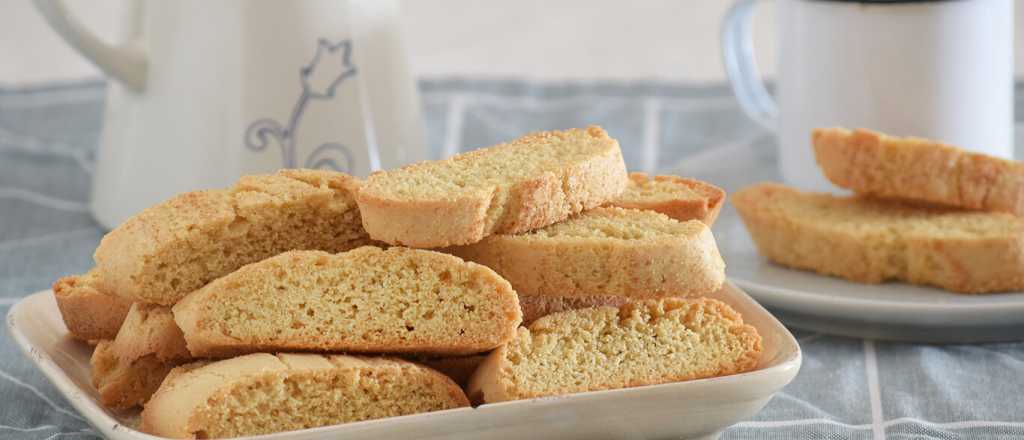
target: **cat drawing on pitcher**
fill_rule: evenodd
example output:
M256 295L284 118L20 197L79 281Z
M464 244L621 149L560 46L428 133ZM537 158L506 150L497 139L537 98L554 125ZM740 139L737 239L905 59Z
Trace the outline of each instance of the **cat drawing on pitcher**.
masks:
M271 143L277 143L282 155L282 167L287 168L295 168L299 166L296 146L298 131L305 110L313 101L333 99L337 88L344 82L356 74L356 68L351 61L352 44L350 39L334 43L324 39L318 39L316 51L311 61L300 69L300 76L302 91L293 108L287 124L283 125L275 119L264 118L253 121L246 130L244 139L247 148L253 151L264 151ZM329 142L318 145L300 165L305 168L325 168L340 171L351 171L353 163L353 155L345 145L337 142Z

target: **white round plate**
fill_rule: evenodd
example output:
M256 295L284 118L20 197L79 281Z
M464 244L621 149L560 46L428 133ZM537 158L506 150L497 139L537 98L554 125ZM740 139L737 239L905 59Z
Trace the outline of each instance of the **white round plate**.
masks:
M935 288L916 286L904 283L862 284L775 265L759 255L749 235L733 209L729 206L723 213L714 230L730 279L771 311L783 322L794 327L826 333L865 338L938 343L964 343L1024 340L1024 292L977 295L956 294Z

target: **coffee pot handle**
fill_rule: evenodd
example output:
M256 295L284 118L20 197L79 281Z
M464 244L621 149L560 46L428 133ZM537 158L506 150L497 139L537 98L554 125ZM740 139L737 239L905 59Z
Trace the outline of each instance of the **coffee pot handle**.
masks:
M738 0L727 12L723 21L720 35L723 63L733 91L742 109L750 118L768 130L775 131L777 127L777 109L776 102L767 90L754 61L751 25L753 12L756 0Z
M35 6L54 30L71 46L98 66L102 71L118 80L133 91L140 92L144 90L146 83L147 61L145 54L133 41L126 45L115 46L103 41L83 26L81 22L70 15L63 0L32 0ZM133 18L133 37L137 37L141 18L141 4L137 1L129 2Z

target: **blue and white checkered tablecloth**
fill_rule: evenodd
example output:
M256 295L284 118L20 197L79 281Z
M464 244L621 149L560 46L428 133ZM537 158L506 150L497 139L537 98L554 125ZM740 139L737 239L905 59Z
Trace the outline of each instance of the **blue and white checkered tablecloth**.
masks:
M772 438L913 439L1024 438L1024 343L946 346L875 342L796 331L805 354L803 368L795 381L776 396L760 414L727 430L722 439ZM744 117L725 86L687 86L653 83L538 83L450 79L425 81L421 85L429 142L434 157L510 139L528 131L600 124L621 142L630 169L676 172L712 181L731 191L749 182L775 178L774 138ZM92 266L91 254L104 232L87 214L88 191L101 122L105 86L99 81L20 88L0 88L0 313L5 314L21 296L47 288L59 275L83 272ZM95 434L5 335L0 335L0 439L96 438Z

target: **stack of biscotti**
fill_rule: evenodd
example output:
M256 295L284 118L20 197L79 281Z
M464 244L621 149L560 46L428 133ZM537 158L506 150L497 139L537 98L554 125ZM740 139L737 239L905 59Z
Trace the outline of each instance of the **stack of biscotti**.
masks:
M724 280L724 266L710 230L725 199L725 191L705 182L673 176L657 176L651 179L645 173L632 173L623 193L603 205L562 222L522 234L497 234L470 245L452 247L445 250L463 258L491 267L511 282L519 295L525 323L555 312L601 306L620 306L636 299L699 295L717 290Z
M892 280L935 286L958 293L987 293L1024 290L1024 204L1024 164L975 153L927 139L893 137L863 129L816 129L812 136L815 156L826 177L837 186L855 191L853 196L806 193L778 184L766 183L745 188L734 195L733 201L761 253L776 263L865 283L877 283Z
M373 239L395 244L436 248L491 268L510 282L519 296L528 326L520 329L514 339L488 355L469 379L468 387L472 400L485 403L524 398L652 384L742 372L755 368L761 349L761 337L725 304L700 297L718 290L724 282L724 266L708 224L713 222L726 195L718 188L702 182L668 176L649 177L640 173L627 177L618 158L615 166L573 170L560 179L553 176L504 187L492 185L495 177L522 173L551 159L497 154L483 170L466 164L475 157L467 155L452 160L419 164L371 175L358 196L365 227ZM540 222L550 212L563 212L588 190L579 184L592 176L621 183L617 192L592 205L575 209L578 214ZM608 142L603 132L588 129L595 141ZM599 358L607 359L606 368L597 368ZM545 133L538 136L561 137L566 133Z
M93 381L103 404L114 409L144 405L142 429L170 437L227 437L274 432L465 406L470 402L460 384L480 403L660 383L737 373L756 368L761 349L761 337L726 304L701 297L722 287L725 269L710 229L726 196L721 189L697 180L626 172L618 143L598 127L537 133L441 161L424 162L373 174L364 182L336 172L286 169L274 175L246 176L230 189L187 193L143 211L106 235L95 254L96 267L85 275L60 279L54 289L67 326L76 338L98 343L93 356ZM598 368L589 361L609 353L619 358ZM576 359L551 364L550 357ZM520 328L525 313L532 323Z
M79 339L101 342L93 357L93 379L103 404L113 408L131 407L146 400L170 368L192 359L192 355L166 356L165 343L181 337L168 309L161 312L155 306L170 306L192 291L243 266L292 249L318 249L336 252L354 248L370 242L361 224L355 197L360 181L340 173L305 170L284 170L272 175L244 176L230 189L199 191L182 194L133 216L104 237L95 253L96 267L86 274L61 278L54 286L56 300L71 335ZM120 347L151 347L146 350L125 350Z

